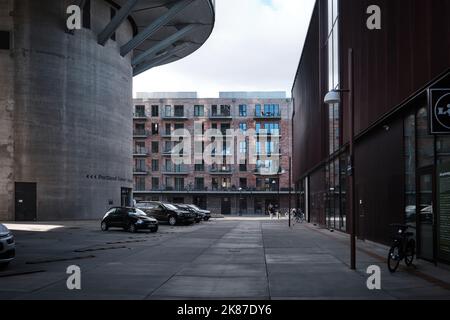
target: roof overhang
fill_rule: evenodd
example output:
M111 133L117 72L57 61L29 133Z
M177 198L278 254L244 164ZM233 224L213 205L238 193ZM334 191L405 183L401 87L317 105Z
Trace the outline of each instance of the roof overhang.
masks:
M113 32L123 20L128 19L134 27L134 38L122 46L121 51L122 55L132 54L132 60L135 76L149 69L177 61L191 54L197 50L207 41L213 30L215 22L215 0L139 0L135 1L129 0L104 0L118 8L117 25L111 24L105 27L102 38L99 34L99 43L104 42L108 37L107 27ZM121 18L121 9L123 9Z

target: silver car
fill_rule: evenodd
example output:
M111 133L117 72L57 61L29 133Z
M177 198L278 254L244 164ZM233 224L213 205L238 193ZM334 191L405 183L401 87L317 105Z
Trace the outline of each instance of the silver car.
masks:
M0 224L0 267L4 267L8 265L15 257L15 240L13 235L7 227L2 224Z

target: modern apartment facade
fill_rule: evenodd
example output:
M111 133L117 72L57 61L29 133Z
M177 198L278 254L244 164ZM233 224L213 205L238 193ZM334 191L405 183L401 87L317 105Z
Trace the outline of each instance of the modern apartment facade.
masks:
M209 99L197 98L197 93L169 93L137 94L145 99L134 99L134 198L138 201L158 200L179 203L192 203L218 214L231 215L265 215L270 203L277 207L280 202L282 211L289 209L289 163L292 146L292 110L291 101L284 92L259 92L255 93L235 92L221 92L219 98ZM174 162L174 153L184 159L181 163Z
M439 0L402 1L398 0L357 1L347 0L317 0L292 92L294 103L294 177L298 193L297 204L307 212L310 221L332 229L350 232L351 218L348 214L349 200L349 174L353 175L355 182L354 199L356 233L359 238L387 244L392 240L392 223L408 223L416 235L419 257L426 260L450 262L450 211L448 207L448 187L450 143L448 117L450 90L450 2ZM325 94L333 90L340 90L340 103L329 105L324 103ZM354 162L350 163L349 152L352 117L355 125ZM353 96L355 112L352 116L349 102Z
M214 28L215 12L213 0L180 0L167 3L143 0L0 0L0 220L41 221L49 220L98 219L112 206L131 204L133 182L131 145L132 141L132 87L133 77L151 68L178 60L194 52L204 44ZM81 24L75 28L70 29L71 16Z

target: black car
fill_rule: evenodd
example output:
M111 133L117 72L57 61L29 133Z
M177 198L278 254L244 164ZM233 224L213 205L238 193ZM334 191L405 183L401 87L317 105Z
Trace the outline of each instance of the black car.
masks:
M107 212L102 220L101 224L101 228L103 231L107 231L111 228L121 228L130 232L134 233L140 230L149 230L152 232L157 232L159 226L157 220L146 215L145 212L135 208L121 207L115 207L117 208L112 208Z
M156 219L161 222L168 222L172 226L179 224L193 224L196 218L196 214L189 211L180 209L173 205L168 203L160 202L143 202L137 204L136 207L143 211L148 215Z
M203 220L205 221L209 221L211 218L211 212L208 210L204 210L199 208L198 206L194 205L186 205L195 211L203 216Z
M195 222L198 223L199 223L204 220L204 219L206 215L201 212L197 211L193 208L188 205L182 204L175 204L176 207L182 210L188 211L195 214L196 215Z

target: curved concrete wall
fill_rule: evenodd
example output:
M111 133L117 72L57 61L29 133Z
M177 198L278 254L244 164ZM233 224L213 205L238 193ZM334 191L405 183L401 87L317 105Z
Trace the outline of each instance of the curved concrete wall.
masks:
M104 47L97 44L97 35L110 20L110 6L104 0L91 0L91 30L83 29L70 34L65 32L66 9L70 2L58 0L17 0L14 5L14 45L13 54L15 67L14 76L14 142L14 182L37 182L37 220L60 220L100 218L113 200L113 205L121 205L121 187L132 188L132 70L129 56L122 58L119 53L119 47L132 37L132 27L126 20L116 33L117 42L109 41Z

